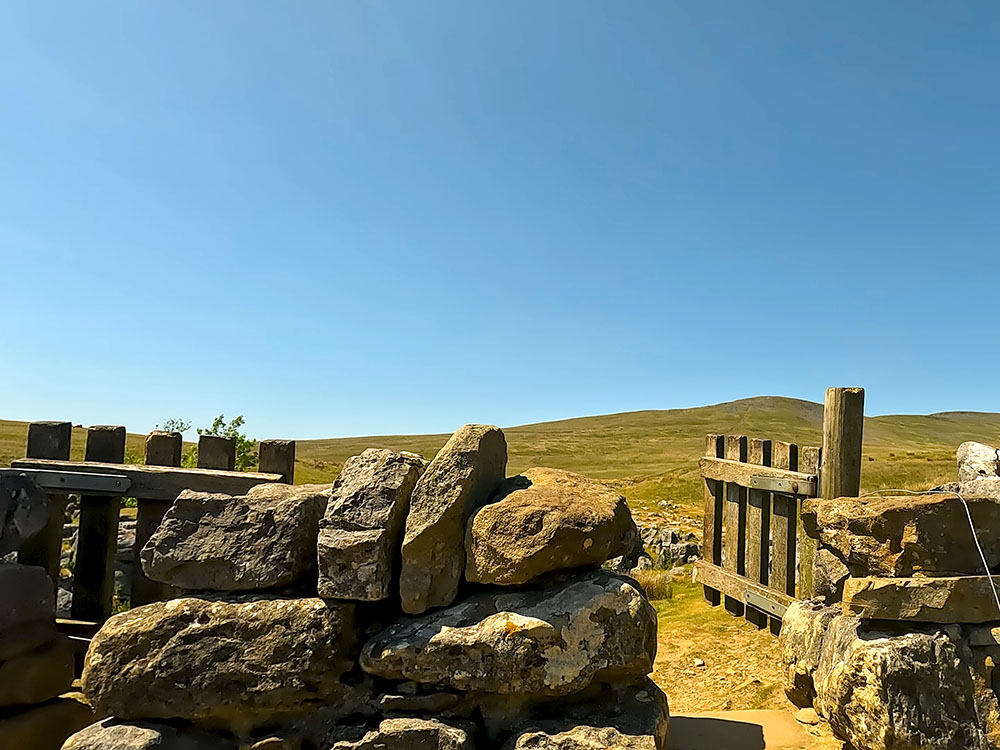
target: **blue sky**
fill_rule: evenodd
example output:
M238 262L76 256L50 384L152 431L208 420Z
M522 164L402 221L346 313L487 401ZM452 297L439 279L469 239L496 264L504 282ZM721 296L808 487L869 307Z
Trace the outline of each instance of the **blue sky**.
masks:
M991 2L501 2L172 2L9 3L0 30L0 311L6 324L0 378L0 417L125 424L137 432L173 415L208 424L213 415L243 413L254 437L306 437L450 430L469 420L514 424L625 410L687 407L766 393L820 400L827 385L865 385L868 413L1000 410L998 322L1000 199L1000 7Z

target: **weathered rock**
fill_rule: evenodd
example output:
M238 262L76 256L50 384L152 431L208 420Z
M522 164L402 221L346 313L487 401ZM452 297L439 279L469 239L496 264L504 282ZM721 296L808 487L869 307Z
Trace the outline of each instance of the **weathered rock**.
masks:
M34 621L51 619L55 617L55 606L53 585L44 568L8 562L0 562L0 632L4 632L15 626Z
M44 645L13 657L0 664L0 706L22 705L40 703L56 697L70 688L74 675L74 652L71 643L65 636L60 635Z
M514 585L523 584L546 573L576 568L600 566L607 559L629 552L635 545L638 533L625 500L619 493L602 483L577 474L555 469L536 468L502 482L492 502L476 511L468 525L465 539L466 561L465 579L474 582Z
M963 497L996 500L1000 500L1000 476L991 478L983 478L960 482L951 482L934 488L936 492L959 494Z
M821 657L825 634L832 620L839 616L839 610L828 606L817 600L800 600L790 604L783 617L779 640L781 667L784 678L784 689L787 697L795 705L801 707L812 706L815 697L814 674Z
M559 719L538 720L516 731L503 750L581 750L588 747L597 750L666 750L669 731L669 712L666 696L651 680L647 679L635 685L607 689L594 698L561 706Z
M62 750L236 750L236 744L195 729L181 729L168 725L149 722L125 722L115 718L110 718L89 726L71 736L63 746Z
M34 484L33 480L22 474L5 474L0 477L0 557L18 549L23 542L44 528L48 519L48 496Z
M28 706L14 713L5 712L0 719L0 748L15 750L60 750L67 738L92 723L96 718L81 693L68 693L59 697L41 704Z
M47 619L37 620L16 625L0 632L0 661L6 660L19 654L34 650L54 640L57 634L55 621L52 617Z
M960 641L957 628L928 632L913 632L900 635L862 631L861 620L840 616L832 621L824 641L823 654L815 674L817 711L828 720L834 732L860 750L957 750L994 748L998 739L996 698L983 674L978 672L967 646Z
M964 505L955 495L936 495L822 499L809 499L803 503L802 520L806 533L833 550L843 559L854 577L876 576L909 577L921 571L977 575L985 572L973 539ZM990 569L1000 563L1000 536L989 532L1000 527L1000 501L984 498L966 497Z
M957 449L956 456L958 467L958 481L963 482L983 478L993 478L1000 477L1000 463L997 449L977 442L969 441L961 444Z
M675 566L689 564L700 558L701 550L697 535L691 532L684 532L676 528L664 527L653 525L639 527L640 541L640 553L647 553L653 561L653 567L660 569L669 569Z
M465 565L464 535L467 521L474 509L486 502L506 475L507 447L503 432L496 427L484 425L466 425L457 431L433 459L417 483L412 495L401 553L400 595L403 611L417 615L432 607L446 606L454 602Z
M347 460L332 489L331 498L320 526L318 542L319 579L318 589L320 597L372 601L383 599L392 594L392 576L413 489L427 463L420 457L410 453L397 453L383 449L369 449Z
M846 579L850 577L850 570L844 561L832 551L821 546L815 551L813 567L813 589L815 596L823 598L828 605L841 601Z
M350 667L354 633L353 605L310 599L243 598L237 601L184 598L142 606L110 618L94 638L85 660L83 690L94 707L124 719L181 718L231 728L240 734L259 722L341 701L349 688L339 680Z
M333 744L329 746L330 750L472 750L474 746L473 739L466 729L449 725L437 720L410 718L396 718L383 720L376 729L368 730L362 729L342 728L331 736Z
M290 585L315 567L317 533L330 491L330 485L303 485L267 484L254 487L244 497L186 491L181 493L141 552L143 571L151 579L187 590L240 591L266 589Z
M387 694L380 696L378 703L379 709L385 713L430 713L437 714L450 711L459 705L461 698L458 694L447 692L432 692L432 693L412 695L403 695Z
M465 691L561 695L580 691L594 680L611 681L643 677L651 671L656 649L656 613L631 580L602 571L595 571L558 581L550 587L517 592L480 594L442 612L399 621L364 646L360 665L372 675L446 686Z
M997 619L1000 614L996 599L987 577L983 576L964 577L872 578L853 578L846 581L842 603L845 612L852 612L868 619L897 620L934 623L982 623ZM1000 576L994 576L993 582L1000 590Z

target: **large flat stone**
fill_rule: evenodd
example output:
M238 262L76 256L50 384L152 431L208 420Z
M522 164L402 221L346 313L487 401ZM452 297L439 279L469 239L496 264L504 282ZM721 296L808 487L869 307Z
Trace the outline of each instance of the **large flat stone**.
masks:
M384 720L374 729L344 727L333 733L329 750L473 750L474 746L473 738L466 729L450 725L435 719L413 718L394 718Z
M965 507L955 494L824 499L808 499L803 503L802 522L807 534L833 550L845 561L853 576L907 577L919 573L979 575L985 572L971 532ZM1000 527L1000 501L992 498L967 497L970 510L990 568L1000 564L1000 536L993 531Z
M255 724L341 702L349 688L339 680L350 667L355 634L353 605L313 599L282 599L242 597L240 602L186 598L146 605L110 618L96 635L87 654L82 683L89 701L98 709L123 719L186 719L243 733Z
M643 677L651 671L656 649L656 619L654 610L631 581L604 571L595 571L557 581L548 587L508 593L484 593L472 597L444 611L401 620L369 641L362 650L361 666L371 674L387 678L452 687L464 691L507 694L564 695L580 691L595 680L616 681Z
M14 627L37 620L55 619L55 598L54 585L44 568L17 564L0 562L0 632L6 631Z
M368 449L360 455L349 458L333 486L331 498L320 526L318 542L319 592L320 597L372 601L388 598L393 592L393 572L414 486L425 468L426 462L415 454L394 452L383 449Z
M506 475L507 449L504 435L497 427L484 425L466 425L457 431L433 459L417 483L412 495L401 552L400 596L403 610L411 614L419 614L433 607L447 606L454 601L465 566L464 536L467 521L474 509L486 502Z
M50 642L33 650L16 655L0 664L0 706L26 705L44 702L65 692L70 688L74 677L74 650L68 638L60 634Z
M229 591L261 590L291 585L315 567L317 530L329 496L330 485L304 485L264 484L250 489L244 497L186 491L181 493L141 552L143 572L151 579L186 590Z
M13 626L0 632L0 662L4 661L18 655L38 648L50 642L56 638L57 632L54 618L49 618L27 622Z
M997 449L984 444L972 441L961 443L956 452L956 458L958 466L958 481L963 482L984 478L995 478L1000 477L1000 463Z
M23 542L44 528L48 520L49 506L47 494L38 488L30 478L21 474L5 474L0 479L0 557L20 548Z
M961 577L881 578L851 578L844 583L843 610L867 619L894 620L935 623L982 623L1000 619L1000 612L987 576ZM994 576L993 581L1000 591L1000 576Z
M465 539L467 580L474 582L514 585L523 584L546 573L576 568L600 566L607 559L630 552L636 544L638 533L625 499L616 491L602 483L574 473L554 469L536 468L502 482L492 501L476 511L468 525Z
M67 738L92 723L97 718L80 693L68 693L41 704L28 706L16 712L3 712L0 716L0 748L12 750L60 750Z

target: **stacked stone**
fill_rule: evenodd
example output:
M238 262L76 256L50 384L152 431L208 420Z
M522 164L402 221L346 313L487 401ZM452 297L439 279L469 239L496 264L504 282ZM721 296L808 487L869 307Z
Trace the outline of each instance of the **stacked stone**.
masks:
M67 736L93 721L94 715L79 693L70 691L74 676L74 648L67 637L56 632L55 586L43 568L0 561L0 747L40 750L58 750ZM9 554L44 526L47 509L47 498L26 478L7 475L0 490L0 554Z
M649 679L656 648L656 615L636 582L600 569L603 562L634 547L638 534L623 498L600 483L562 471L538 468L506 479L507 444L500 429L471 424L458 430L430 463L414 454L372 448L348 460L333 487L259 486L240 498L182 492L141 554L145 574L185 591L180 599L140 607L112 618L92 641L82 681L88 698L116 718L92 726L69 739L64 750L232 750L391 750L502 747L512 750L591 747L665 749L669 717L666 698Z
M807 500L803 508L803 528L819 542L815 580L822 597L793 604L784 615L780 641L787 696L798 706L813 708L828 721L836 734L858 750L947 750L1000 748L1000 707L996 690L1000 685L1000 612L985 578L976 578L977 590L970 596L969 576L984 576L983 563L971 533L966 507L954 493L913 496ZM1000 477L995 448L964 443L959 450L959 482L939 489L963 494L991 573L1000 568Z

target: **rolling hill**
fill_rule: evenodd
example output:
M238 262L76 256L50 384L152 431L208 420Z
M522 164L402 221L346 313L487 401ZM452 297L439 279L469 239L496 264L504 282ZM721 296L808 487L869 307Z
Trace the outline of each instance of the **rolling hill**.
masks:
M645 411L586 417L505 428L509 449L509 473L540 465L563 468L606 480L620 487L636 508L651 511L662 499L699 508L703 492L695 461L703 451L705 433L716 432L785 439L805 445L819 444L823 410L821 404L780 397L760 397L689 409ZM866 418L863 482L866 489L891 487L926 488L954 478L954 450L961 441L973 439L992 444L1000 444L1000 413L950 412L928 415L891 415ZM331 482L346 458L372 446L414 451L430 457L446 442L447 434L337 438L300 441L297 446L297 482ZM23 454L26 422L0 421L0 466ZM141 456L143 435L129 435L128 450L135 456ZM74 431L74 460L82 459L84 430Z

